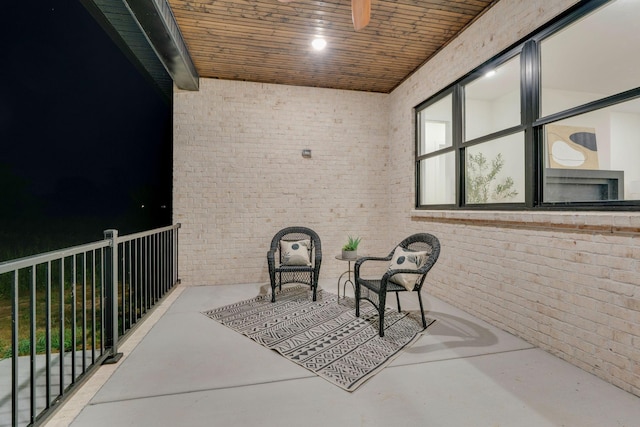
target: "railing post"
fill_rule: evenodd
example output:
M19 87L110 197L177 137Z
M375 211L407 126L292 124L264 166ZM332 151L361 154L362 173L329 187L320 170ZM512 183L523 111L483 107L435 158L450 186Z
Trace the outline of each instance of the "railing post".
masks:
M123 355L117 352L118 348L118 288L117 284L118 278L118 231L114 229L104 230L104 236L106 240L110 240L110 247L106 250L105 263L105 314L104 318L105 324L105 339L106 347L111 347L111 355L102 363L107 364L117 363Z
M175 265L174 276L174 284L180 284L181 280L179 274L179 260L178 262L179 256L179 230L181 227L181 223L177 223L177 227L174 230L175 235L174 248L174 261Z

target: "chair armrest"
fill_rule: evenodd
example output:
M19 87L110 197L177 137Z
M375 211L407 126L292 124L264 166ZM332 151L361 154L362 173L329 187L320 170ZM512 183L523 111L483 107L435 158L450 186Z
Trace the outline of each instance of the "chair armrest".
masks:
M314 256L315 264L320 264L322 259L322 251L316 247L314 250Z
M392 257L389 256L385 257L374 257L368 256L366 257L362 257L358 258L355 264L356 266L360 266L363 263L367 261L390 261Z
M314 250L315 254L314 255L314 261L313 265L315 273L315 279L316 281L318 277L322 259L322 254L321 249L320 249L316 247Z
M354 276L356 284L359 277L360 273L360 268L364 262L371 261L387 261L387 262L391 260L391 256L383 257L372 257L368 256L370 257L365 257L357 258L359 259L355 262L354 269Z
M273 271L273 270L275 267L275 251L268 251L267 254L268 267L269 271Z

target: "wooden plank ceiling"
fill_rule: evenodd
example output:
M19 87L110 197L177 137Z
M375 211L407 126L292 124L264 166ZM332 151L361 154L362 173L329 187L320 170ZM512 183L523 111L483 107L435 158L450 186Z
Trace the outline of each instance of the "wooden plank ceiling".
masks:
M392 1L372 0L370 24L356 33L351 20L351 0L336 0L326 1L306 0L284 3L274 0L168 0L200 77L388 93L396 87L415 70L455 37L458 33L493 5L498 0L404 0ZM327 41L327 48L319 53L311 48L312 38L322 35Z

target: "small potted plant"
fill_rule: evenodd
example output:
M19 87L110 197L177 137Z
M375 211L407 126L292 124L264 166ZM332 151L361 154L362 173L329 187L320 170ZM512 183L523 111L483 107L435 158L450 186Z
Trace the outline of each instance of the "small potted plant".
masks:
M357 259L357 250L358 246L361 241L361 237L355 237L349 236L346 244L342 248L342 258L347 259Z

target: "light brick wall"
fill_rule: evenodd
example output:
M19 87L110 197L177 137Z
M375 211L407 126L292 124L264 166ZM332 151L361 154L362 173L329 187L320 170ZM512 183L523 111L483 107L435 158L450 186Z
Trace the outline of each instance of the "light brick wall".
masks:
M412 108L534 30L572 5L575 1L530 1L502 0L390 95L390 180L401 192L390 192L391 204L399 208L391 211L392 235L426 231L438 235L442 244L441 257L427 280L429 292L562 358L636 395L640 395L640 217L637 213L600 214L596 213L424 212L412 211L415 194L413 173L406 166L414 161L413 153L414 123Z
M336 277L345 267L333 258L350 232L364 237L361 253L386 253L394 242L414 232L427 231L436 234L442 241L442 254L427 282L428 291L630 392L640 395L640 215L632 213L414 212L414 136L413 107L575 4L576 0L502 0L389 95L210 80L202 80L200 93L176 91L174 105L174 220L183 224L180 234L180 275L187 284L217 284L267 281L265 251L274 232L290 224L311 225L321 236L325 253L321 276ZM302 148L313 149L313 159L302 159Z
M636 395L640 394L640 215L624 213L548 213L506 214L502 212L423 212L414 211L408 222L411 232L428 231L438 236L442 245L441 257L427 280L427 288L429 292L584 369Z
M279 229L293 225L307 225L319 234L323 247L322 277L337 277L348 265L335 259L349 234L362 236L360 252L376 253L389 250L387 236L389 207L387 203L388 126L387 95L358 92L202 79L199 92L175 91L174 101L174 222L180 222L180 274L184 283L197 285L260 282L268 282L266 255L272 237ZM301 150L312 149L312 159L302 158Z

